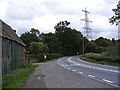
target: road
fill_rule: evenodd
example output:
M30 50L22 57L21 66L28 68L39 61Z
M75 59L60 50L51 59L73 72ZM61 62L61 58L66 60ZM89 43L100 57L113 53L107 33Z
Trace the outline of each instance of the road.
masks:
M120 71L118 70L119 68L115 66L104 65L93 63L87 62L80 59L79 60L79 56L74 56L70 57L66 57L62 58L57 61L59 64L65 68L75 72L79 73L83 75L97 80L103 82L107 83L114 86L118 86L120 83L118 80L119 78L120 80Z
M91 73L89 73L93 71L93 70L91 71L89 67L93 64L87 63L78 59L79 56L74 56L72 57L65 57L53 62L41 63L34 63L34 65L39 65L36 69L30 76L25 84L22 88L110 88L114 90L118 90L118 87L114 85L106 83L106 81L102 81L95 79L97 77L96 73L95 75ZM94 65L94 67L96 67L99 65ZM97 67L98 71L100 69L100 65L98 69ZM115 74L117 68L115 68ZM111 67L106 67L109 68L113 68ZM101 73L103 72L101 71L100 71ZM105 79L107 80L108 79L104 78ZM82 64L83 66L80 65ZM85 66L86 65L88 66Z

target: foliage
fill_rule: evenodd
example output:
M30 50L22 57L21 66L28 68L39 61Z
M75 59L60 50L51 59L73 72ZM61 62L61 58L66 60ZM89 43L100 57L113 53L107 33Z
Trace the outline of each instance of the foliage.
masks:
M52 59L58 58L64 56L61 54L48 54L43 53L36 55L32 55L29 57L37 59L39 63L40 62L44 62ZM46 59L45 60L44 55L46 55Z
M39 36L40 33L38 29L31 28L33 29L30 30L31 34L36 34L34 35Z
M120 21L120 2L119 0L117 7L118 8L112 9L115 14L116 15L113 15L110 19L109 17L109 22L113 24L116 23L117 26Z
M96 52L97 48L97 46L95 42L94 41L91 41L87 42L85 50L85 53L92 52Z
M57 37L54 35L56 34L50 33L46 34L42 34L41 37L42 35L42 42L46 44L49 48L49 53L60 53L60 47L61 43Z
M42 53L46 53L50 50L49 49L46 44L44 44L41 42L32 42L30 45L30 50L31 54L38 55L36 54Z
M90 59L92 59L96 61L102 61L114 63L119 63L119 58L118 57L112 58L114 57L108 57L103 54L97 54L91 53L89 54L85 54L85 58L86 57Z
M26 47L27 50L29 50L30 44L31 42L39 42L40 41L36 34L35 34L35 32L31 31L30 32L26 32L22 34L21 35L20 37L22 41L25 43ZM31 30L33 30L32 28ZM30 33L31 32L31 33Z
M91 59L85 56L80 56L80 59L84 60L89 62L102 64L109 65L119 66L120 64L120 63L116 62L118 63L114 62L110 62L101 60L100 62L100 60L98 61L94 60L96 59Z
M119 48L118 50L118 44L117 44L113 46L108 46L110 47L106 50L105 55L106 56L114 58L118 58L119 54L118 56L118 52Z
M113 38L112 39L112 40L106 38L100 37L98 39L90 41L85 37L84 38L81 32L76 30L77 29L72 29L70 26L70 22L66 21L60 21L60 22L56 24L54 28L55 28L55 33L45 33L47 34L41 33L41 35L38 29L31 28L30 32L25 33L21 35L21 38L27 46L27 50L29 50L32 52L30 53L35 55L43 53L48 54L46 53L55 54L62 54L66 56L73 55L82 54L83 52L83 39L84 41L84 52L87 53L93 52L94 53L99 53L106 52L107 49L109 52L108 48L114 46L118 41Z
M99 38L95 40L95 42L97 46L106 47L110 46L110 42L111 43L109 39L101 37L99 37Z
M58 46L59 48L59 52L60 52L65 55L76 55L77 53L81 54L82 52L82 36L81 32L76 31L78 30L72 29L69 27L67 27L71 24L69 23L71 22L63 21L58 23L57 24L55 27L55 35L58 39L60 41Z
M31 63L26 63L25 65L24 63L24 68L23 68L16 70L10 72L3 76L2 84L3 88L18 88L22 86L23 84L24 86L24 82L25 83L29 76L34 70L37 66L35 65L29 64Z

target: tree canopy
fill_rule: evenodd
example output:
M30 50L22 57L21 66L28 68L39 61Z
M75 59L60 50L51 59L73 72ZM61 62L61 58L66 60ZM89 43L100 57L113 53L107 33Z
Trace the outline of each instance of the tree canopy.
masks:
M118 8L112 9L115 14L116 15L113 15L110 19L109 17L109 22L113 24L116 23L117 26L120 21L120 2L119 0L117 7Z

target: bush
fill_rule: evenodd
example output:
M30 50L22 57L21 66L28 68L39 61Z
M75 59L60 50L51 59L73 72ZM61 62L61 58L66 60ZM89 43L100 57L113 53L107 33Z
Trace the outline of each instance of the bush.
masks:
M90 58L88 59L92 59L96 61L102 61L114 63L119 63L119 58L107 57L102 54L91 53L87 53L86 55L85 53L85 57Z
M43 62L47 60L52 60L50 59L58 58L64 56L61 54L46 54L42 53L42 54L35 55L31 55L28 57L33 58L34 58L38 60L38 62ZM44 54L45 55L47 56L45 60L44 58Z

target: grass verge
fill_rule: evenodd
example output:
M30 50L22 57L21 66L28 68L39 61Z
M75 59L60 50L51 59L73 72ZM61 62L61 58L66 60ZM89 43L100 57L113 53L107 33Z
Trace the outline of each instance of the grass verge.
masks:
M45 62L52 62L52 61L57 61L59 58L55 58L50 60L46 60L42 62L34 62L34 63L45 63ZM61 57L60 57L61 58Z
M116 66L120 66L120 63L114 63L102 61L97 61L93 59L90 59L84 56L80 56L80 59L90 62L95 63L108 65Z
M2 88L19 88L24 85L24 84L28 78L29 76L35 69L38 65L32 65L31 63L27 63L25 64L19 69L18 70L14 70L10 72L3 76L3 80L2 81L3 83Z
M43 62L49 62L56 61L60 58L56 58L55 59L47 60Z

